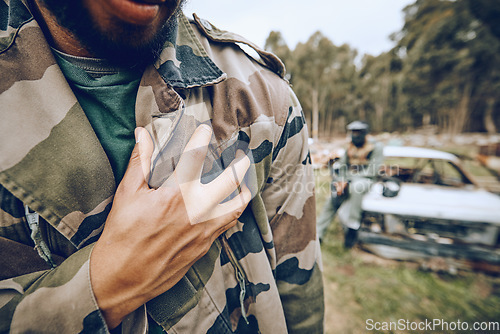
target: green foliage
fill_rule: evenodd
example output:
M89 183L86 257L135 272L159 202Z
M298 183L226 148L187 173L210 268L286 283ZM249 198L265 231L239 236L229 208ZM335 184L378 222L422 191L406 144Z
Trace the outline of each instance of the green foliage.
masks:
M469 2L464 0L460 1L418 0L416 3L406 8L406 21L401 38L395 49L405 51L403 70L405 80L402 83L402 107L406 106L412 117L414 126L424 125L424 115L427 115L428 122L436 124L442 129L455 134L465 130L483 130L485 125L480 123L486 112L485 107L480 108L480 102L485 99L498 100L499 76L498 71L499 61L500 41L492 35L489 29L470 12ZM472 119L477 122L468 122Z
M441 131L455 133L466 131L483 131L496 132L500 125L500 8L500 2L487 0L418 0L404 9L405 24L399 32L394 33L391 37L395 44L394 48L377 56L364 55L359 65L356 50L347 45L336 46L320 32L314 33L306 43L299 43L294 50L290 50L279 32L271 32L266 43L266 49L274 52L283 59L288 69L289 79L302 103L307 119L311 121L314 108L319 110L319 135L329 136L343 132L346 123L355 119L366 119L375 131L404 131L427 125L436 125Z

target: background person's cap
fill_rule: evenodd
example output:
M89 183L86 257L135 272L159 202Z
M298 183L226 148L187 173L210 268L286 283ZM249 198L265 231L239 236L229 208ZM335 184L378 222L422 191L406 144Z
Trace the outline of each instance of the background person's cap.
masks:
M349 123L346 128L350 131L357 130L361 130L368 131L369 127L367 123L360 121L354 121L350 123Z

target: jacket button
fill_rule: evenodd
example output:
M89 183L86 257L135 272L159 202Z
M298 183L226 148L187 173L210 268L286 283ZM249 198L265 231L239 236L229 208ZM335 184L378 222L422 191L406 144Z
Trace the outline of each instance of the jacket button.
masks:
M204 28L210 31L211 29L212 31L212 26L208 21L204 19L200 19L200 21Z

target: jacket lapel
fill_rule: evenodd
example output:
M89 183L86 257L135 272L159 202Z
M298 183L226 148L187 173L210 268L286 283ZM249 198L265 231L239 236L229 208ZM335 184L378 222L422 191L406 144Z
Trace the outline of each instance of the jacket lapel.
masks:
M111 167L106 155L84 113L57 64L39 26L21 0L10 0L8 22L0 22L0 71L3 75L0 84L0 110L2 119L0 129L0 183L33 210L37 212L77 247L81 247L97 238L109 211L116 186ZM191 109L179 92L187 88L201 87L214 84L224 80L226 76L212 61L196 37L186 17L180 15L177 28L172 31L159 60L145 71L137 97L136 108L136 121L138 126L146 126L155 138L157 146L155 166L166 161L158 158L161 149L163 159L168 155L178 157L194 129L202 122L209 122L211 107L195 108L186 114L186 108ZM157 186L172 171L164 164L155 175ZM181 132L182 136L172 135L177 128ZM201 100L202 104L209 100L200 95Z
M0 183L33 210L37 212L77 247L97 233L100 225L95 218L108 209L115 187L115 183L109 161L85 115L55 61L39 26L33 19L15 29L16 33L8 47L0 51L0 71L2 78L0 85L0 111L2 119L0 126ZM21 5L16 1L12 1L11 5ZM9 25L8 30L12 31L14 28Z

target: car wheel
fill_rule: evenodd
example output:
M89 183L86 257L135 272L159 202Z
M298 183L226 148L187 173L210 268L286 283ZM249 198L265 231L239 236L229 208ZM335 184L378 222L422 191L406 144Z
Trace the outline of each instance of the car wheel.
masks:
M344 230L344 247L349 249L353 247L356 244L357 240L358 231L354 229L349 228L346 228L345 232Z

